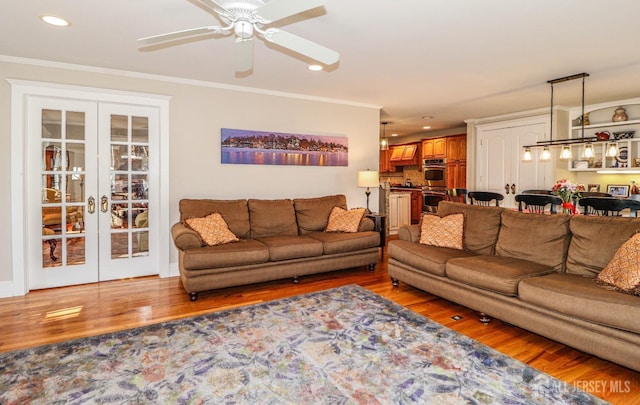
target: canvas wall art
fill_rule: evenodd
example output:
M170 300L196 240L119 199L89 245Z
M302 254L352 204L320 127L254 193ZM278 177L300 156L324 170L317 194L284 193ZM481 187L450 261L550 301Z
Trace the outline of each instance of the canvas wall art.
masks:
M264 131L221 128L221 163L226 164L290 165L309 166L348 166L348 138L343 136L294 134Z

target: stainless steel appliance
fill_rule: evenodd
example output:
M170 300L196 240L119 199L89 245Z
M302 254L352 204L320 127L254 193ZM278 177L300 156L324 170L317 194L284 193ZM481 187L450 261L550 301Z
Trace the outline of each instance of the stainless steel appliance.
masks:
M424 184L428 187L434 187L444 189L446 189L447 185L446 166L446 161L445 157L440 159L424 159L422 167L423 171L424 180Z

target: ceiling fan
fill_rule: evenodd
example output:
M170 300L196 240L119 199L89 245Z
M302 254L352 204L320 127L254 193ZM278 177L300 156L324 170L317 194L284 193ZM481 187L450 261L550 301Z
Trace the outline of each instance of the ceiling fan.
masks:
M206 26L167 33L138 39L138 42L150 45L210 34L235 34L235 70L240 73L253 69L253 39L256 33L265 40L293 51L326 65L331 65L337 62L339 58L339 53L335 51L303 38L276 28L263 29L264 26L293 15L325 5L326 0L196 0L201 4L218 15L227 26Z

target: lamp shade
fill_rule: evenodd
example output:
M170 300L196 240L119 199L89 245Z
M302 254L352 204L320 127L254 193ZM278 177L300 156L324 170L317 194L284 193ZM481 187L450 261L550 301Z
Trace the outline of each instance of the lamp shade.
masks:
M373 171L368 170L364 171L358 171L357 183L358 187L379 187L379 176L378 171Z

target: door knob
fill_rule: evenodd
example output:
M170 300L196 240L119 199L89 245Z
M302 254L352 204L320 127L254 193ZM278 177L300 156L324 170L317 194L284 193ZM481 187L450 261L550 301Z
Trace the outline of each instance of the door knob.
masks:
M95 212L95 198L91 196L88 199L88 211L91 215L92 214Z
M507 183L504 188L507 195L508 193L509 195L509 184Z
M101 198L101 211L104 213L108 211L108 199L104 194Z
M516 185L514 184L511 185L511 190L512 194L516 194Z

